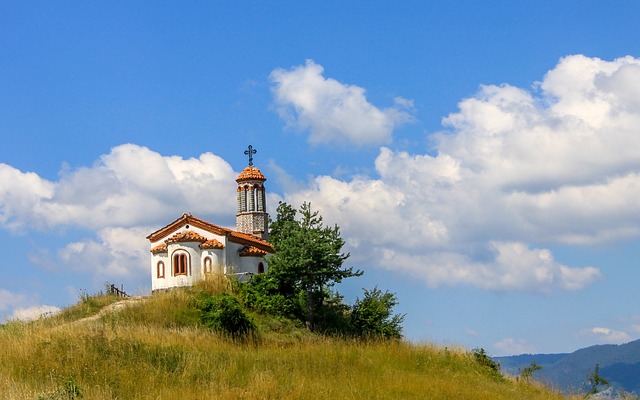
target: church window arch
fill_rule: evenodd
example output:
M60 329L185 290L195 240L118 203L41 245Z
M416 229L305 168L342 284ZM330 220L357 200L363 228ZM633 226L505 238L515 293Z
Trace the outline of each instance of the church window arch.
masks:
M246 187L242 187L240 191L240 202L239 211L242 212L246 212L247 210L247 192Z
M256 185L255 192L256 192L256 196L257 210L258 211L260 212L265 211L264 192L264 191L263 187L259 186Z
M263 262L260 262L258 265L258 272L259 274L263 274L265 272L264 270L264 266Z
M204 260L204 273L206 274L210 274L213 272L212 267L212 261L211 257L206 256Z
M178 251L173 254L173 276L182 275L187 275L190 270L190 261L188 253L182 251Z
M248 188L247 186L248 194L248 206L247 211L253 212L255 209L255 192L253 187L249 186Z
M165 278L165 265L163 261L159 261L157 264L157 278Z

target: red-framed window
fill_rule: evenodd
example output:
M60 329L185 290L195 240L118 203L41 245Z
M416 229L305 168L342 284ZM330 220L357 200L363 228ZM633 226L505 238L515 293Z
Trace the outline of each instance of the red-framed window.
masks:
M165 265L163 261L159 261L157 264L157 278L165 278Z
M176 252L173 256L173 272L174 276L181 275L187 275L189 270L189 258L187 252Z

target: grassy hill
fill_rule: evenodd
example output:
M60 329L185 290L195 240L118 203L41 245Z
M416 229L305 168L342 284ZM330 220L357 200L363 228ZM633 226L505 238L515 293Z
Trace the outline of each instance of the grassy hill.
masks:
M201 288L177 290L123 303L119 298L105 295L83 296L78 303L56 315L31 322L10 322L0 327L0 391L3 399L126 399L421 399L562 399L561 395L533 383L518 382L500 377L478 362L471 352L400 342L366 342L312 335L294 322L251 314L259 332L239 341L205 329L199 322L198 310L193 307L194 295L211 288Z

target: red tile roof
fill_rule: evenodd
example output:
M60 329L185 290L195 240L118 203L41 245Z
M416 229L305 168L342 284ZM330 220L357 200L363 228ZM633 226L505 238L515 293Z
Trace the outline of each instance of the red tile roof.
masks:
M163 253L168 251L167 246L165 243L163 243L156 246L149 251L154 254Z
M224 245L219 241L215 239L210 239L202 243L199 247L202 249L223 249Z
M246 246L241 249L240 248L239 255L242 257L250 256L257 257L261 257L265 256L268 252L255 248L257 247L250 246Z
M225 236L230 241L236 243L255 247L268 253L275 253L274 248L270 243L252 235L236 231L213 224L185 213L179 218L171 223L147 236L148 240L153 243L165 238L173 233L180 228L186 225L190 225L220 236ZM205 243L206 238L201 242Z
M240 174L237 178L235 182L252 181L260 181L264 182L266 179L259 169L252 165L246 167Z
M204 243L208 239L192 231L184 231L175 234L169 238L164 242L168 244L180 242L199 242Z

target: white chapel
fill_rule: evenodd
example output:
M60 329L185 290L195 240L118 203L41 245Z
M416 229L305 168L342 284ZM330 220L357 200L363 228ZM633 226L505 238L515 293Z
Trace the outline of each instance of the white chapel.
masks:
M249 145L249 150L244 153L249 155L249 165L237 176L237 201L236 230L225 228L206 221L187 213L146 237L150 241L152 292L182 286L189 286L213 273L231 275L243 279L252 274L264 273L268 267L264 257L275 252L272 245L268 241L268 215L266 211L265 177L253 164L253 155L256 151Z

